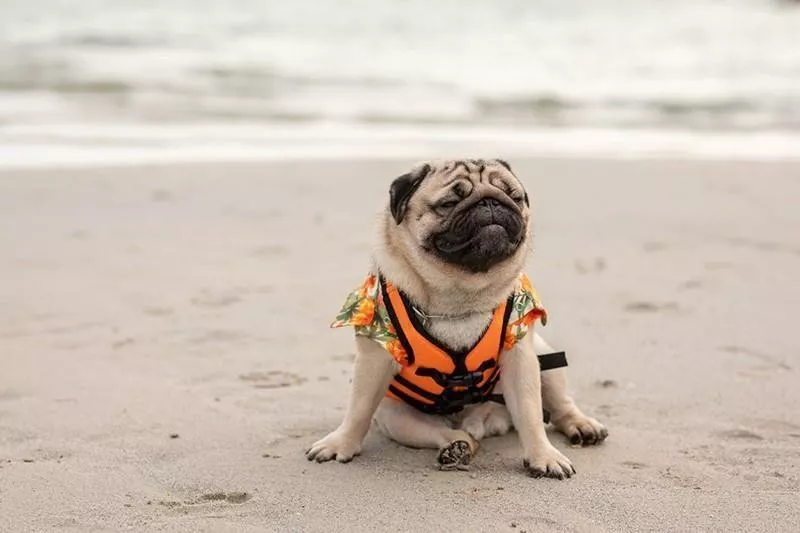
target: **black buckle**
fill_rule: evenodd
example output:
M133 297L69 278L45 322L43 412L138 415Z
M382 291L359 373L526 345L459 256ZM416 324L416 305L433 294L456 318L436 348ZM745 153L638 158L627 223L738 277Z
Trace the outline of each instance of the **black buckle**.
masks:
M437 408L444 412L450 413L459 411L465 406L486 401L486 397L478 389L472 388L460 391L445 390L437 400Z
M477 385L483 379L483 372L479 371L471 372L471 373L451 375L447 377L447 384L446 388L453 386L456 387L471 387Z

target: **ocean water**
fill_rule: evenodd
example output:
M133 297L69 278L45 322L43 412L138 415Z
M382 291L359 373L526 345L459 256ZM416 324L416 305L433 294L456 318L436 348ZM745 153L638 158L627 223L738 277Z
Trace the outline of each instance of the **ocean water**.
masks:
M0 4L0 165L153 159L238 158L414 154L481 147L523 153L638 155L673 153L706 156L800 157L800 5L776 0L395 0L3 0Z

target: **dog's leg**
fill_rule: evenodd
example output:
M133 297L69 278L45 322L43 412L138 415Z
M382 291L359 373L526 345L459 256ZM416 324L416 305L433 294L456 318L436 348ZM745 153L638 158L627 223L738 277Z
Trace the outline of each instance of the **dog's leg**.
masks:
M469 433L475 440L479 441L484 438L503 435L507 433L512 427L512 422L507 409L503 405L492 402L487 402L468 407L459 427ZM501 387L498 383L494 390L495 394L502 394Z
M466 469L477 450L478 442L468 432L458 429L454 429L444 417L425 414L406 404L386 397L381 403L375 417L376 423L387 436L399 443L408 446L418 448L438 448L440 451L437 457L437 462L441 470Z
M595 419L584 414L576 405L574 401L567 393L566 368L559 368L542 372L542 395L544 408L551 412L551 422L560 432L567 436L572 444L577 446L599 444L609 435L607 429ZM534 334L533 342L536 354L549 353L555 352L538 334Z
M571 476L575 471L570 461L550 443L547 437L543 420L540 367L533 348L532 335L528 335L501 356L501 380L504 397L514 425L517 429L523 450L523 464L533 477L549 477L561 479Z
M381 400L386 393L388 386L397 370L397 364L388 352L375 342L364 337L356 336L356 360L348 407L343 421L337 429L312 445L306 452L306 458L320 462L335 459L340 462L347 462L360 453L361 444L369 429L372 417Z

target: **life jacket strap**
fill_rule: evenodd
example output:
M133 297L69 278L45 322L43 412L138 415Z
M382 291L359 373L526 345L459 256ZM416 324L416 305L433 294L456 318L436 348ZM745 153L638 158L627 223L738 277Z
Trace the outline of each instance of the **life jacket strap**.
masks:
M568 366L565 351L556 352L538 355L540 369L542 372L559 368Z
M540 371L542 372L568 366L565 351L556 352L538 355L540 366ZM505 405L505 401L502 394L491 394L486 397L486 400ZM548 423L550 418L550 413L544 409L544 412L545 423Z

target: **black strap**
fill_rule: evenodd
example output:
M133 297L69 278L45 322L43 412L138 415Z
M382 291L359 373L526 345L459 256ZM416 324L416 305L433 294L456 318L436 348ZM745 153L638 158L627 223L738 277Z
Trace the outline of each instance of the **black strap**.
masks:
M427 404L420 401L404 392L393 385L389 385L389 390L399 398L405 402L423 413L435 415L448 415L456 413L463 409L463 404L454 405L449 405L443 402L435 402L431 404ZM438 399L441 400L441 395Z
M408 404L423 412L429 413L433 406L432 404L427 404L413 397L401 390L396 387L392 384L390 384L389 389L391 392Z
M546 371L568 366L565 352L557 352L538 355L540 366L540 371ZM505 401L502 394L491 394L487 396L487 400L505 405ZM546 417L549 419L549 412Z
M541 372L568 366L565 352L557 352L546 354L538 355Z
M413 383L404 378L402 375L399 374L395 376L394 381L395 381L411 391L424 398L433 402L437 400L438 396L437 395L419 387Z

